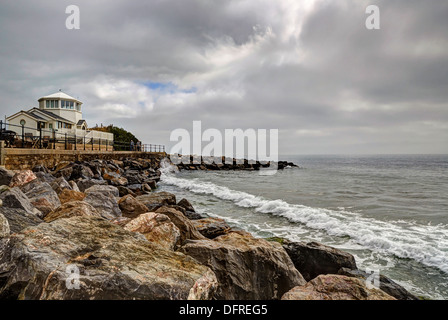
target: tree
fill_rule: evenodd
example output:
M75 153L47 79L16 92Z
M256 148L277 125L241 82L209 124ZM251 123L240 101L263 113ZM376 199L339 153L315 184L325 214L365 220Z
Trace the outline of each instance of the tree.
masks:
M91 129L94 130L104 132L108 132L114 134L114 149L120 151L125 151L129 150L129 146L132 139L135 143L139 140L135 135L128 131L122 128L116 127L115 126L111 124L111 125L104 127L96 127Z

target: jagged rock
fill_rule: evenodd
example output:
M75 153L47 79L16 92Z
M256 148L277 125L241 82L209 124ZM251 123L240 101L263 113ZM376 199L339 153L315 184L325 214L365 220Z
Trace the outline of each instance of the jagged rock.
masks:
M146 205L151 212L155 207L160 207L160 205L176 205L176 196L173 194L166 192L155 192L157 193L152 193L150 194L137 196L136 199L140 201Z
M73 201L82 201L84 200L86 195L84 193L73 190L64 189L58 196L61 204L62 204Z
M72 188L63 176L56 178L51 184L51 186L56 193L59 194L65 189L72 190Z
M22 209L18 208L12 208L0 207L0 212L8 221L11 234L12 233L19 232L27 227L37 225L44 222L34 214L28 212Z
M15 174L12 178L9 185L11 188L15 187L19 187L37 178L34 173L30 170L25 170L15 173Z
M122 215L126 217L135 218L141 214L148 212L148 208L142 203L136 199L131 195L127 195L123 197L117 202L122 212Z
M14 187L0 194L0 198L3 202L3 208L12 208L21 209L29 213L38 216L42 213L33 206L28 198L18 187Z
M41 171L37 172L35 172L35 174L38 180L42 182L45 182L51 185L54 180L56 179L52 174Z
M389 278L385 276L380 274L379 279L379 289L390 295L398 300L420 300L408 291L406 289ZM359 270L351 270L347 268L341 268L338 273L339 274L351 277L355 277L360 279L365 282L369 276L369 274L363 271Z
M111 172L110 171L103 174L103 179L104 179L110 182L110 184L114 185L115 186L125 186L129 184L128 180L124 177L122 177L119 173Z
M180 231L181 234L180 243L182 246L188 240L201 240L206 238L198 232L189 219L184 216L181 212L169 207L162 207L158 209L157 208L156 213L163 214L169 217L169 218L176 226Z
M126 187L122 186L117 186L117 188L119 191L119 196L122 197L123 197L129 194L133 196L134 197L138 196L133 192L133 191Z
M155 180L145 180L145 184L147 184L148 185L150 189L148 191L156 190L157 188L157 184Z
M86 195L84 201L90 204L97 209L103 218L109 219L113 219L122 215L121 211L119 207L116 199L119 195L118 190L116 187L104 185L96 185L91 187L85 191Z
M5 169L6 168L0 167L0 185L9 185L15 173L13 171Z
M59 178L63 178L66 180L70 180L71 177L73 173L73 166L69 166L67 167L62 169L52 174L56 177Z
M132 191L136 193L142 190L142 185L140 184L128 184L126 187Z
M126 230L143 234L148 241L155 243L169 250L174 250L180 241L180 231L171 221L166 215L152 212L148 212L140 215L136 218L129 222L124 227Z
M194 227L204 236L210 239L212 239L224 234L228 233L231 229L229 225L227 224L225 220L217 218L209 217L210 218L205 218L191 221Z
M28 198L33 206L39 210L42 214L44 216L59 207L61 203L57 194L49 184L45 182L41 182L39 179L35 179L27 184L22 186L21 189L25 194Z
M183 207L186 211L195 212L196 212L194 208L190 202L187 199L183 198L177 204L178 206Z
M76 182L74 181L68 181L68 182L71 187L73 191L80 192L79 188Z
M49 173L48 167L47 169L44 165L37 165L33 167L32 171L35 173L40 172Z
M84 192L89 188L95 185L107 185L107 181L103 180L93 179L82 179L77 182L78 187L81 192Z
M300 242L291 242L284 239L283 246L296 267L307 281L308 281L322 274L337 274L340 268L358 269L353 255L338 249L315 242L306 243Z
M189 219L192 220L197 220L205 218L204 216L196 212L188 211L186 211L184 215Z
M58 219L65 218L69 218L77 216L90 216L101 217L100 213L93 206L86 202L82 201L71 201L63 204L59 208L45 216L44 220L47 222L51 222Z
M0 213L0 239L1 239L10 235L10 230L9 223L5 216L4 215Z
M69 180L86 179L90 179L94 177L94 174L91 169L87 166L81 164L77 164L72 167L72 172Z
M365 282L353 277L349 277L340 275L320 275L303 286L298 286L292 289L283 295L282 300L396 300L393 297L378 289L374 288L370 289L366 286Z
M43 223L38 226L29 228L18 234L12 235L10 240L4 248L0 263L0 299L51 300L125 300L142 299L147 300L156 299L161 300L212 299L217 283L216 278L209 268L199 264L193 259L180 253L166 250L149 242L137 233L133 233L100 218L92 217L74 217L67 219L60 219L50 223ZM79 271L79 282L73 281L70 277L75 270ZM79 289L69 288L79 285Z
M133 219L126 217L118 217L108 221L116 225L123 227Z
M256 238L246 232L231 232L211 240L190 241L182 247L181 251L207 266L216 274L219 285L215 295L217 299L232 300L265 300L278 299L286 292L296 286L305 284L305 280L295 268L291 260L280 244Z

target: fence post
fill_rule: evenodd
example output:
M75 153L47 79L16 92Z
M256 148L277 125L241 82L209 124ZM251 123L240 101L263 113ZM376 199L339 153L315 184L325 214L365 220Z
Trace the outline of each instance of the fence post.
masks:
M39 124L39 149L42 149L42 125L40 121Z
M68 146L67 145L67 133L65 133L65 149L66 151Z
M56 149L56 136L55 129L52 129L53 133L53 149Z
M83 137L83 141L84 151L86 150L86 143L85 134Z
M75 146L74 150L77 150L77 137L75 132L74 139Z
M101 151L101 138L99 138L99 151Z
M26 147L25 146L25 139L24 128L24 124L22 124L22 148Z

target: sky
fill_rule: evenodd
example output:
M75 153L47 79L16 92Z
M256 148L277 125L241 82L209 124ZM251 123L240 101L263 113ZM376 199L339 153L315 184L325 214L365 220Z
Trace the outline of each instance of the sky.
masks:
M170 142L170 134L176 129L192 130L193 121L201 121L203 130L212 128L224 133L224 129L279 129L279 154L397 154L448 153L448 2L444 0L419 1L411 0L274 0L94 0L59 0L0 0L0 117L37 106L41 97L61 90L83 101L83 115L89 126L112 124L129 130L145 143L164 144L168 149L177 142ZM366 29L366 7L373 4L380 9L380 30ZM80 8L80 30L66 28L66 7L73 4Z

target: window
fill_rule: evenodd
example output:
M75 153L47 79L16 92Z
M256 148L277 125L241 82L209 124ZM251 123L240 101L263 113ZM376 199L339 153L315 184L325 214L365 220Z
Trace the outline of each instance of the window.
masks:
M48 100L46 100L46 108L50 108L50 101Z
M23 119L20 120L20 125L25 126L26 125L26 121Z
M53 124L51 122L49 125L49 129L53 129Z
M61 100L61 108L65 108L65 101L63 100Z
M74 107L74 103L72 100L70 103L70 109L72 109L73 111Z

